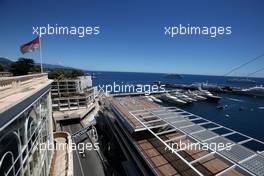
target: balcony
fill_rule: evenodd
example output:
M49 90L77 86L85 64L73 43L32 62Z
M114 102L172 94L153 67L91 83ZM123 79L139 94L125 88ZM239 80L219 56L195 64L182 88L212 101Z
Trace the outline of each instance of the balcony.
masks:
M72 142L70 134L66 132L55 132L54 135L54 139L55 147L54 154L52 160L49 176L59 176L57 175L64 176L73 176L73 159L72 150L71 145L72 147ZM62 146L66 146L67 147L62 147Z

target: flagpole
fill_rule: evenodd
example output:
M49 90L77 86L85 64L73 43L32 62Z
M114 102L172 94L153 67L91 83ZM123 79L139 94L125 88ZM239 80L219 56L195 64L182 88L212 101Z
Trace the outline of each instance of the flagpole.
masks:
M39 36L39 47L40 51L39 49L40 56L41 68L41 73L43 73L43 66L42 53L42 48L41 44L42 46L41 42L42 44L41 40L41 36Z

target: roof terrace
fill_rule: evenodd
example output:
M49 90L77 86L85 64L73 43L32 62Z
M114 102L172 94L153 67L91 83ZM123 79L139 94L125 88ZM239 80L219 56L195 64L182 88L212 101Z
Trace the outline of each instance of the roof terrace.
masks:
M31 75L19 76L14 77L10 77L0 78L0 93L1 91L0 98L0 132L4 128L14 120L15 120L17 116L33 103L40 98L44 94L48 92L50 88L50 85L52 81L48 79L47 74L35 74Z
M52 81L48 79L47 74L34 74L30 75L20 76L10 77L0 78L0 93L1 91L0 98L0 113L1 113L7 109L15 104L19 103L19 102L33 94L39 90L45 87L51 83Z
M150 133L152 137L143 136L139 139L134 139L136 146L151 168L159 175L247 175L264 175L264 144L263 142L231 129L175 107L163 107L149 101L143 97L128 97L114 98L112 102L113 107L119 112L121 116L129 125L133 129L132 133L143 132ZM198 144L202 147L198 148L190 147L185 149L181 148L181 144L185 144L185 146L194 146ZM226 146L218 150L211 144ZM256 143L255 147L249 147L248 143ZM226 144L229 144L229 150L227 150ZM203 146L207 146L205 150Z

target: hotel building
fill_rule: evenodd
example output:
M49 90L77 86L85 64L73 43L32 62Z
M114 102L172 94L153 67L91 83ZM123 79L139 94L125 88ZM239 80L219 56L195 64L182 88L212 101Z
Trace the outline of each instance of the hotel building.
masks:
M31 75L3 78L0 79L0 156L0 175L16 176L19 175L36 175L45 176L50 174L51 163L59 160L52 154L55 152L59 154L71 154L68 150L64 152L62 151L58 152L43 146L48 146L53 143L53 132L52 109L50 91L50 86L52 81L47 78L47 74L34 74L36 75ZM71 156L67 155L68 157L59 163L65 163L65 169L62 171L70 174L67 175L72 175L72 171ZM68 135L67 134L56 134L55 141L57 137L59 138L64 137L66 143L70 142ZM52 167L52 173L56 172L57 168Z

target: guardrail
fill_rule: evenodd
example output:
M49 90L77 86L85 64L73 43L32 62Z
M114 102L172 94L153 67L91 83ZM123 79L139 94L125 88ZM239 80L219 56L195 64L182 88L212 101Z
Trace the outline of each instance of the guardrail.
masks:
M43 73L41 74L37 74L25 75L21 76L7 77L0 78L0 88L6 87L7 86L11 86L9 85L13 86L30 80L37 78L47 78L48 74L47 73Z
M42 73L44 74L37 74L27 75L21 76L7 77L0 78L0 90L1 94L0 95L0 99L5 97L16 93L17 92L22 90L22 91L27 88L32 84L37 82L38 81L43 81L48 80L48 74L46 73Z

